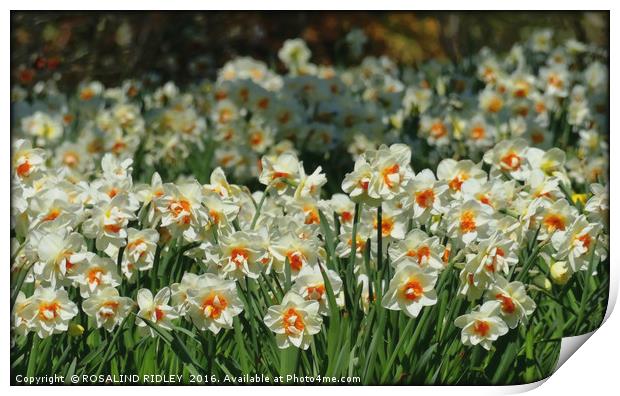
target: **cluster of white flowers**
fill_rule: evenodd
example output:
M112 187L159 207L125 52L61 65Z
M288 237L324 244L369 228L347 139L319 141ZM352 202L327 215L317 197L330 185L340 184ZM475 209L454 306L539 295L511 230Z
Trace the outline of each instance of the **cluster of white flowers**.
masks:
M463 328L463 342L490 347L490 342L527 319L536 307L522 282L509 280L523 271L538 271L519 262L517 255L533 239L541 244L541 252L549 255L552 280L563 285L574 272L586 270L593 257L603 260L606 256L607 236L604 223L609 209L607 190L594 183L584 206L577 195L565 196L572 185L564 167L564 153L557 149L542 151L521 140L503 141L484 155L484 163L443 159L435 173L427 168L416 173L410 165L411 150L402 143L362 153L341 185L348 195L336 194L329 199L320 199L322 187L327 181L320 167L308 175L299 159L291 153L262 158L260 180L267 188L252 194L245 188L229 183L220 167L214 170L208 185L192 180L165 184L156 173L150 185L134 185L131 174L132 160L121 161L109 153L103 158L99 178L73 183L61 167L46 167L47 152L19 139L14 145L13 174L15 198L13 208L16 249L15 269L29 269L27 281L37 285L33 296L19 295L14 310L14 327L20 331L37 331L40 337L67 330L68 323L77 313L77 306L68 299L65 288L78 288L83 301L82 309L97 325L111 331L133 310L134 300L119 295L119 284L139 281L139 272L152 271L156 257L170 250L173 242L190 247L185 254L203 265L203 274L184 273L182 280L153 294L146 288L137 292L138 316L169 329L171 320L184 315L199 329L215 332L233 327L233 318L245 308L237 293L237 282L272 274L283 284L288 276L292 284L281 304L269 308L264 321L276 334L279 346L309 347L310 336L320 331L321 315L329 315L325 278L342 306L343 283L338 273L326 267L325 226L339 236L334 254L347 259L354 251L357 259L353 272L363 288L360 304L367 308L372 271L389 264L395 270L381 303L385 308L402 311L416 318L423 307L435 304L437 279L450 263L461 271L459 294L473 300L484 299L481 309L457 319L456 324ZM388 255L378 257L378 236ZM142 319L137 325L153 333ZM370 262L362 265L367 249Z
M171 320L186 315L197 328L217 333L223 328L232 328L233 317L241 313L244 305L237 293L237 282L246 278L257 279L262 274L274 273L284 282L286 271L294 283L285 300L287 320L274 322L272 308L266 320L277 334L285 321L293 323L282 330L296 346L308 347L309 336L318 332L321 316L329 313L325 284L319 266L325 255L320 229L320 208L327 212L328 202L318 200L326 179L319 169L308 176L296 156L284 153L273 161L264 156L260 179L270 186L266 192L251 194L240 186L229 184L221 168L213 170L210 183L202 185L194 180L164 184L158 174L153 175L151 184L133 185L131 159L121 160L109 153L103 157L100 175L91 181L76 181L60 167L48 166L50 152L32 147L29 141L19 140L14 143L13 170L14 203L12 208L15 248L14 270L28 270L26 282L35 284L35 294L30 297L20 294L14 309L14 326L21 331L37 330L40 337L67 330L68 321L78 313L76 305L67 298L66 288L77 288L84 301L81 308L99 326L111 331L126 318L135 305L131 298L120 296L118 288L123 282L139 283L140 272L152 271L155 261L170 250L173 241L187 246L194 244L185 254L202 263L204 274L185 273L181 281L159 291L155 296L147 289L138 290L138 326L154 334L143 318L169 329ZM326 270L334 293L339 293L342 283L335 271ZM292 307L301 301L297 315Z
M389 309L400 310L416 318L422 308L437 303L435 287L439 275L452 260L461 271L459 293L474 302L485 295L481 309L457 319L456 325L463 328L463 343L474 345L480 343L489 350L491 342L526 319L535 309L534 301L526 294L526 286L520 281L509 281L515 270L537 273L538 268L526 268L517 255L533 239L541 243L541 253L550 258L551 276L556 283L563 284L574 272L587 270L591 260L605 260L608 240L603 219L609 214L608 192L599 184L591 184L589 200L584 205L579 194L568 196L563 192L571 189L571 183L564 165L565 153L555 148L547 151L527 146L527 141L516 139L501 142L484 154L484 161L477 164L469 160L446 159L440 162L436 174L427 168L415 174L409 163L411 153L406 145L398 144L363 153L356 162L354 171L346 175L342 187L357 204L364 205L358 227L358 254L360 258L367 239L373 240L379 226L384 245L389 245L389 259L395 271L382 305ZM346 256L351 243L351 223L342 219L339 251ZM382 208L381 225L378 224L377 205ZM371 249L371 260L377 261L376 250ZM359 265L358 272L365 272L364 267Z
M31 100L17 88L13 92L15 116L20 119L12 149L12 270L25 272L30 297L18 290L13 308L12 326L19 335L31 331L43 337L66 331L80 308L97 328L113 331L137 308L136 326L154 337L153 323L169 330L183 317L201 331L230 329L246 306L239 289L267 278L283 286L281 300L272 289L267 297L277 303L261 314L282 349L290 345L306 349L322 327L323 317L344 306L346 288L362 287L359 305L366 310L373 302L373 287L382 289L382 307L416 318L425 306L434 306L444 271L460 270L459 296L481 304L456 320L464 344L491 348L491 342L527 320L537 306L527 292L549 278L561 286L576 272L589 270L591 262L607 258L609 197L605 179L607 162L603 134L607 69L595 61L582 72L572 72L577 56L595 55L596 51L571 42L553 49L546 34L539 34L525 47L517 45L502 62L487 49L479 53L477 77L448 81L446 71L433 64L402 72L387 58L365 58L359 66L342 70L310 64L311 53L302 40L288 40L278 54L290 72L280 77L263 63L243 57L223 66L216 81L193 86L185 93L171 83L150 92L135 80L107 89L97 82L83 83L70 101L50 84ZM308 174L300 160L307 151L325 155L342 143L355 160L353 170L342 179L342 192L328 197L323 188L329 180L320 166ZM154 276L161 257L177 254L200 265L198 273L185 271L159 291L140 288L134 299L121 295L125 284L142 286L141 277ZM166 173L166 169L200 151L210 146L216 166L204 185L193 177ZM333 261L350 264L356 284L345 285ZM229 183L226 174L241 182L256 176L265 190L252 192L246 186ZM551 146L558 140L578 137L577 147L565 151ZM544 256L549 271L542 270L519 252ZM532 53L545 59L536 76L526 55ZM550 124L564 123L565 136L552 136ZM412 163L431 163L438 157L436 169L414 169ZM408 119L416 121L415 138L405 134ZM448 83L456 85L455 96L445 95ZM328 290L332 290L338 307L329 306ZM133 183L136 172L146 179L151 183ZM384 281L376 278L379 271L391 275ZM350 40L360 46L364 41L352 34ZM81 308L68 297L83 298Z
M212 152L202 159L222 168L237 180L246 181L260 174L260 156L276 156L284 152L311 152L327 157L346 150L354 157L383 143L402 141L419 150L428 150L427 163L434 166L443 158L457 154L461 157L475 159L501 140L523 138L531 145L544 149L550 149L558 139L557 130L567 131L562 140L577 140L575 152L565 164L573 179L594 183L607 169L607 91L608 71L601 50L570 40L553 48L549 30L533 35L545 38L543 47L537 38L524 45L517 43L503 59L486 48L465 63L477 64L477 70L461 70L463 66L429 62L416 69L405 67L401 70L388 58L365 57L358 66L343 68L311 64L311 53L302 39L286 40L278 55L288 69L288 74L278 74L262 62L246 57L234 59L223 66L214 81L206 80L182 90L171 81L158 88L137 80L127 80L117 87L105 87L97 81L83 83L72 98L60 92L53 81L38 83L30 94L21 87L14 87L12 94L15 123L12 131L32 140L37 146L53 148L53 160L75 179L88 179L105 152L123 159L136 157L162 171L191 158L196 149ZM353 32L347 38L351 47L363 45L363 38Z

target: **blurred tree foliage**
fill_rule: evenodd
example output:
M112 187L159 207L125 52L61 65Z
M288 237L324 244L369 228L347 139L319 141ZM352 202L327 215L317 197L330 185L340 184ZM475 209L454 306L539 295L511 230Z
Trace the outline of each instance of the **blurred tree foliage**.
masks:
M95 79L114 84L125 78L140 76L152 71L165 80L171 79L180 84L202 77L212 77L223 63L235 56L253 56L281 69L276 53L285 39L303 37L313 52L313 62L321 64L331 64L348 61L342 56L345 35L354 28L362 29L368 37L365 55L387 55L403 64L413 64L430 59L455 61L486 46L500 51L509 49L515 41L525 39L534 29L553 28L558 39L572 38L602 46L608 46L609 13L598 12L335 12L149 12L12 12L11 61L14 81L27 85L39 80L54 77L62 84L71 86L84 79Z

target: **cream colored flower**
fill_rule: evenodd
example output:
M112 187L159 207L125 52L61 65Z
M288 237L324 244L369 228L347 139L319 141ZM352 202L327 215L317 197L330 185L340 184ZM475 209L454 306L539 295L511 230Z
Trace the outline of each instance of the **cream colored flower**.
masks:
M319 304L319 313L322 315L329 315L329 306L326 286L324 278L320 271L321 270L308 268L302 271L295 281L291 290L309 301L317 301ZM342 287L342 281L336 272L332 270L326 269L325 271L331 287L335 296L338 296Z
M185 315L188 309L189 304L188 297L188 290L197 288L201 276L189 272L185 272L182 277L181 282L172 284L170 287L171 291L171 301L173 305L177 310L181 316Z
M402 310L409 316L413 318L417 317L423 307L435 305L437 301L437 296L434 287L438 277L435 273L423 270L418 264L411 261L404 261L399 264L393 277L390 282L388 290L384 296L382 302L382 306L391 310Z
M154 329L150 328L141 318L148 320L154 324L168 330L172 329L171 320L178 318L178 314L174 308L168 305L171 296L171 292L170 288L166 287L162 289L153 297L151 291L147 289L139 289L137 295L137 301L139 308L137 315L136 324L140 330L146 333L150 333L152 337L156 336Z
M108 332L112 332L114 328L125 320L134 307L134 301L130 298L120 296L118 290L113 287L106 287L93 294L83 302L82 307L83 311L90 317L94 319L98 329L103 326Z
M342 183L342 188L345 193L349 194L351 200L357 203L364 203L373 206L377 206L380 201L378 197L369 195L369 189L373 176L373 169L363 156L361 156L355 161L354 170L351 172L346 174Z
M587 270L591 259L594 259L594 266L598 260L604 260L607 256L604 245L600 239L600 235L602 227L601 223L589 223L584 215L580 215L565 231L555 232L551 239L552 244L556 252L555 257L560 260L567 260L572 271L575 272L582 270Z
M372 178L368 187L368 193L370 197L385 200L393 199L397 195L402 193L405 187L414 176L414 173L410 165L411 155L411 151L409 147L403 144L394 144L389 147L385 146L381 146L375 153L372 153L373 158L370 165L373 170Z
M520 323L527 323L527 317L533 313L536 307L534 300L527 295L525 287L521 282L515 281L509 283L505 278L498 276L493 284L486 294L486 299L498 301L501 305L499 311L500 315L509 327L513 329Z
M220 256L219 265L220 271L225 275L233 279L242 279L247 276L253 279L258 278L263 268L259 261L266 252L258 245L260 239L256 232L237 231L229 235L221 235L218 241L219 251Z
M455 201L453 207L447 212L447 229L448 235L460 241L462 245L467 245L475 241L488 237L492 228L491 225L494 210L487 205L482 204L474 200L469 200L461 204Z
M75 303L69 300L67 292L62 288L58 289L38 287L36 288L32 297L30 297L30 303L25 307L23 307L22 315L27 321L31 330L37 333L40 338L44 338L51 335L67 331L69 321L78 314L78 309Z
M272 186L281 194L288 190L290 184L296 184L299 182L300 170L300 164L296 155L288 152L285 152L272 159L267 156L263 156L261 160L261 166L262 170L259 176L260 183Z
M21 139L14 142L12 148L12 169L16 177L21 180L24 181L30 180L32 176L37 174L45 168L45 162L47 157L47 153L45 150L38 148L32 148L32 143L28 140Z
M128 236L127 244L123 253L123 258L121 264L121 268L124 274L128 279L132 278L134 271L145 271L149 270L153 267L159 234L155 229L147 229L139 230L132 228L128 228L127 232Z
M63 134L63 126L60 120L47 113L36 111L33 115L23 118L21 122L22 129L26 134L31 136L36 141L38 145L46 145L54 142L61 138Z
M65 278L70 277L75 274L78 269L81 258L79 254L86 251L86 245L82 235L74 232L70 234L63 229L60 229L54 232L47 233L43 238L38 241L37 250L39 259L35 264L33 268L35 278L48 284L55 288L57 284L64 284Z
M12 311L12 318L11 327L17 334L21 335L25 335L29 330L31 326L29 317L27 309L33 301L32 298L27 298L24 293L25 292L20 291L16 297Z
M316 266L319 253L317 243L311 239L304 239L290 232L286 234L274 241L272 248L272 253L276 261L274 263L274 270L279 273L285 273L285 264L287 260L290 267L291 279L295 280L302 269L308 266L312 267Z
M320 304L316 301L308 301L301 296L293 292L289 292L284 297L281 304L269 307L268 311L264 319L265 324L276 334L276 341L279 348L284 349L291 345L304 350L308 349L312 340L312 336L320 332L322 322L322 318L319 313Z
M207 209L202 205L203 197L202 186L196 181L176 185L170 184L164 184L164 195L157 202L158 206L157 209L162 216L161 221L161 226L168 228L173 236L182 236L188 242L193 242L199 240L199 231L209 222L209 215Z
M445 181L437 181L433 172L429 169L424 169L416 175L414 179L406 186L406 196L404 206L412 211L413 217L419 224L423 224L427 222L430 217L436 215L443 213L446 209L446 192L449 187Z
M391 260L391 264L394 268L398 268L399 264L403 262L413 262L423 269L428 269L432 271L440 271L445 267L442 259L445 249L440 243L439 238L435 236L430 236L420 229L412 229L403 240L397 241L390 245L389 250L389 255Z
M103 201L96 205L91 209L90 218L85 221L83 225L83 231L85 236L96 239L96 245L97 249L104 252L110 257L116 259L119 249L126 244L127 233L126 228L129 221L135 219L135 215L129 207L129 200L127 194L120 194L115 196L109 201Z
M279 51L278 54L279 59L288 67L293 70L305 66L310 59L311 53L304 40L299 38L286 40Z
M461 337L462 343L467 346L474 346L479 344L487 350L491 349L492 343L500 337L508 332L509 328L499 315L501 304L496 301L487 301L477 309L468 314L457 317L454 323L457 327L462 328Z
M78 262L78 270L68 278L79 284L80 289L80 293L82 297L86 298L94 294L103 289L120 285L121 279L117 271L117 265L113 260L107 257L101 257L89 252L82 254L83 261Z
M210 330L213 334L217 334L222 328L227 329L231 329L233 324L233 318L238 315L243 311L243 304L238 296L235 281L221 279L215 275L211 274L205 274L199 277L196 288L187 289L188 313L195 326L201 330Z
M484 154L484 162L491 165L493 169L500 171L509 175L516 180L527 180L531 168L527 158L527 151L528 147L526 141L522 139L515 139L513 140L505 140L500 142L490 150Z

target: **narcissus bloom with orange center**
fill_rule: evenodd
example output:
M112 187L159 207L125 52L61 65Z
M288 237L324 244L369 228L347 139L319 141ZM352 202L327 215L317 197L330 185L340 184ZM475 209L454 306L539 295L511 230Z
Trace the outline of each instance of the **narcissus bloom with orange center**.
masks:
M499 313L502 318L511 329L516 328L519 323L527 323L528 316L532 314L536 308L534 300L527 295L525 285L519 281L508 282L504 277L497 277L496 281L487 292L485 296L486 300L494 300L500 303Z
M312 336L321 331L322 318L319 312L319 303L314 300L307 300L295 292L291 291L284 296L281 305L270 306L264 319L265 324L276 334L276 341L279 348L284 349L291 345L304 350L308 348L312 340Z
M160 290L154 297L150 290L144 288L139 290L137 294L137 301L139 309L137 315L136 324L142 332L149 333L153 338L157 335L155 331L142 320L140 318L146 319L156 325L168 330L172 330L172 325L171 320L178 318L178 314L176 310L168 304L171 296L171 292L170 288L166 287Z
M409 316L413 318L418 316L423 307L434 305L437 301L437 296L434 287L437 280L437 275L429 269L422 269L418 265L408 261L404 261L399 264L393 277L390 281L388 290L384 296L382 302L383 307L392 310L402 310Z
M499 315L501 304L496 301L487 301L477 309L468 314L457 317L454 324L462 329L461 336L461 340L464 345L469 345L474 346L479 344L487 350L491 349L492 343L500 337L508 332L509 328Z
M61 333L67 331L69 322L79 312L76 304L69 300L67 292L62 288L58 289L50 288L37 287L34 292L28 303L22 310L20 316L27 322L27 326L41 338L47 337L53 334Z
M308 301L316 301L320 304L319 311L320 315L329 315L329 305L327 295L327 291L324 278L319 269L308 268L302 272L293 285L291 290L298 294ZM342 287L342 281L336 272L332 270L324 269L333 292L336 297L339 295Z
M236 284L234 280L227 280L221 279L216 275L207 273L198 277L194 287L190 287L187 291L188 313L196 326L201 330L209 330L216 335L222 328L227 329L232 328L233 318L238 315L243 311L243 304L238 296Z
M113 287L107 287L92 295L83 302L82 307L83 311L89 316L94 318L98 328L103 327L110 332L127 317L134 307L134 303L132 299L120 296L118 290Z

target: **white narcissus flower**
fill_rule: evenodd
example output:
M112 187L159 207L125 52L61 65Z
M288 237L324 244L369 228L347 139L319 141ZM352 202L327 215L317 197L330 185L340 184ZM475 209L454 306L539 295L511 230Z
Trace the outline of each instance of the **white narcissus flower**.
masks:
M500 233L496 233L492 236L478 244L478 254L474 256L467 255L468 264L476 262L477 268L471 267L477 273L481 271L485 271L492 276L496 274L508 274L511 267L517 265L519 260L516 251L517 246L514 241L506 237Z
M135 270L142 271L150 270L153 266L157 244L159 237L159 233L153 229L147 229L139 230L132 228L127 229L128 239L127 244L123 253L123 258L121 264L122 271L129 280L131 278Z
M346 194L337 193L332 195L329 201L329 206L338 216L341 227L342 228L349 226L352 226L354 218L355 212L355 206L353 202Z
M310 59L311 53L304 40L300 38L289 39L284 42L282 48L278 52L279 59L289 68L294 70L301 67L305 66Z
M233 318L238 315L243 311L243 304L238 296L235 281L221 279L215 275L207 273L199 277L196 288L187 289L188 313L195 326L201 330L209 330L216 335L222 328L227 329L232 328L233 322Z
M312 340L312 336L320 332L322 322L322 318L319 312L320 304L316 301L308 301L301 296L293 292L288 292L284 297L280 305L270 306L264 320L265 324L276 334L276 341L279 348L284 349L291 345L304 350L308 349Z
M488 87L483 90L479 92L478 98L479 108L485 112L492 114L496 114L500 112L504 107L505 103L502 95L494 89Z
M312 198L318 199L320 195L321 189L322 186L327 183L327 179L324 173L321 173L322 168L320 166L316 168L314 172L310 175L306 175L302 165L299 170L300 176L300 181L296 189L294 194L295 198L301 199Z
M464 267L460 274L460 281L459 294L464 295L471 301L477 300L489 286L494 283L496 278L501 274L508 274L511 266L518 264L518 258L515 250L516 248L514 241L508 238L504 238L503 234L496 233L491 237L480 242L477 248L477 253L466 253L466 262Z
M143 184L135 186L135 193L139 202L141 202L143 209L148 206L148 211L146 217L147 223L153 226L157 223L161 214L158 210L158 201L164 194L164 189L161 177L157 172L154 172L151 178L151 185Z
M527 149L526 154L527 159L533 170L539 170L548 176L552 176L563 169L566 159L566 155L564 151L558 148L552 148L546 152L537 148L531 147Z
M513 140L505 140L500 142L490 150L484 154L484 162L491 165L493 169L508 174L513 178L520 181L525 180L529 177L529 173L531 169L527 157L528 147L527 142L523 139L515 139Z
M565 285L572 276L573 273L571 269L568 265L566 261L556 261L551 263L549 273L551 280L555 283L559 285Z
M365 203L371 206L377 206L380 202L379 197L371 197L369 194L369 189L370 183L373 177L373 170L370 164L366 160L364 156L360 156L355 162L353 171L346 174L342 183L342 188L345 193L349 194L351 200L357 203Z
M133 159L128 158L121 161L121 160L114 155L110 153L106 153L103 158L101 162L101 166L103 173L104 178L111 181L124 182L131 179Z
M265 185L270 185L277 190L279 194L282 194L289 189L289 184L297 184L299 181L299 174L300 164L296 155L289 152L285 152L274 158L271 158L267 156L263 156L261 160L261 171L259 177L259 182Z
M536 169L531 172L528 178L525 182L525 186L526 190L521 192L521 196L527 194L532 198L540 198L552 201L556 200L563 195L559 187L560 179L554 176L550 177L540 170Z
M27 309L32 302L33 302L32 298L27 298L21 290L16 297L12 311L12 324L11 322L12 330L17 334L21 335L25 335L29 330L31 326L29 316L25 315L28 313Z
M57 289L51 288L37 287L27 306L23 308L22 314L28 323L31 330L37 333L40 338L44 338L51 335L67 331L69 321L78 314L78 309L75 303L69 300L67 293L63 288Z
M339 241L335 252L338 257L345 258L350 256L352 250L354 248L358 265L363 259L363 255L366 248L367 242L376 232L373 228L371 224L360 222L356 231L356 241L353 243L352 236L352 224L342 227L342 231L339 235Z
M437 301L437 296L434 287L437 280L436 273L423 270L417 264L410 261L403 261L397 268L395 273L390 282L388 290L385 295L382 302L382 306L391 310L402 310L409 316L413 318L417 317L423 307L435 305Z
M368 193L370 197L385 200L393 199L397 195L403 192L405 187L414 176L414 173L410 166L411 155L411 151L409 147L403 144L394 144L388 148L386 145L380 147L373 155L373 160L370 165L373 170L373 174L368 187Z
M473 242L488 237L490 232L492 219L494 211L491 207L474 200L470 200L460 203L454 200L454 204L447 214L447 229L448 235L459 240L462 245L468 245Z
M420 229L412 229L403 240L397 241L390 245L388 250L391 261L391 265L396 269L401 262L413 262L423 269L429 269L433 271L439 271L444 268L444 264L442 260L442 256L446 249L441 245L438 236L430 236Z
M487 301L477 309L468 314L463 315L456 318L454 324L458 327L462 329L461 336L462 343L467 346L474 346L479 344L487 350L491 349L492 343L500 337L508 332L509 328L499 315L501 304L496 301Z
M197 288L201 276L186 271L183 275L181 282L172 284L170 287L171 291L171 301L173 305L177 310L181 316L185 315L187 311L189 306L188 295L188 290Z
M602 223L608 226L609 222L609 211L610 207L609 196L609 187L596 183L589 186L592 193L591 197L585 204L584 210L587 214L589 220L594 223Z
M449 187L447 191L453 198L459 198L461 195L461 191L463 183L468 180L476 180L483 184L487 179L487 174L481 168L481 164L476 164L470 160L463 160L459 161L449 158L443 160L438 164L437 171L437 179L446 183Z
M74 232L68 233L65 229L61 228L46 234L39 241L36 247L39 260L34 264L33 271L35 279L42 281L54 287L58 284L62 284L66 277L69 277L76 273L78 263L80 260L79 253L86 252L86 245L82 235Z
M290 267L291 278L294 282L301 270L307 266L313 267L317 264L317 260L319 252L319 248L317 242L312 239L303 239L291 232L290 231L272 243L272 253L275 259L274 266L274 270L279 273L285 273L285 264L287 260Z
M90 218L83 223L83 232L86 237L96 239L96 248L101 251L105 252L109 257L116 259L119 249L126 244L127 233L126 228L129 221L135 219L135 215L129 207L129 202L127 194L120 194L115 196L108 202L104 201L97 203L91 210Z
M372 222L374 231L371 236L374 242L377 237L378 229L380 228L382 236L383 242L385 244L395 240L402 240L405 236L407 225L407 212L403 209L398 207L399 203L394 201L389 201L382 205L381 224L379 224L378 211L373 208L370 212L373 216L373 220Z
M543 200L537 212L536 220L540 227L538 235L538 239L543 241L549 239L557 231L565 231L570 224L572 224L579 213L577 209L571 205L569 203L566 199L559 199L552 203Z
M447 182L441 181L437 181L433 172L429 169L424 169L416 175L412 181L406 186L406 196L404 206L412 211L413 217L420 225L426 223L431 216L440 214L445 211L445 194L448 188Z
M228 233L234 231L234 228L232 224L238 215L240 208L241 207L230 198L223 198L218 194L212 191L208 190L204 192L203 203L208 209L209 219L208 225L201 231L210 235L213 231L211 227L215 227L220 232Z
M56 220L75 228L81 220L83 209L82 205L70 202L71 198L68 193L57 185L37 193L30 201L28 212L31 216L31 227L37 227L44 223Z
M149 334L153 337L157 336L154 329L150 328L145 321L139 318L143 318L151 322L156 325L168 330L172 330L171 320L178 318L178 314L175 309L168 304L171 296L171 291L169 287L162 288L154 297L149 289L140 289L137 294L137 301L139 309L137 316L136 323L140 330Z
M329 315L329 306L326 286L323 276L319 269L312 269L308 267L308 269L304 269L297 278L294 283L291 290L309 301L317 301L319 304L319 313L322 315ZM334 296L338 296L342 287L342 281L336 272L332 270L326 269L325 271L333 292Z
M224 199L231 199L236 200L241 192L240 187L236 185L232 185L228 182L225 174L221 167L216 167L212 172L210 176L210 183L202 186L207 191L213 192L217 194Z
M544 93L548 96L562 98L568 96L568 88L570 85L570 74L565 65L555 65L550 67L542 67L539 71L539 81L544 90Z
M420 120L420 135L426 138L427 143L431 146L445 146L451 143L451 123L444 119L444 117L431 117L427 115L423 115Z
M61 138L63 134L63 126L61 121L49 114L37 110L33 115L26 117L21 120L21 126L24 133L32 137L37 145L46 145L55 141Z
M187 242L193 242L199 240L199 231L209 222L209 215L206 208L202 205L203 197L202 186L195 180L190 182L177 185L171 184L164 184L165 193L158 201L158 210L162 215L161 222L161 226L169 229L172 235L177 236L182 235Z
M81 255L81 259L78 265L78 270L72 275L68 277L80 286L80 295L85 298L97 293L99 290L120 285L121 279L117 271L117 265L113 260L107 257L101 257L90 252L86 252Z
M220 258L218 264L222 273L233 279L242 279L246 276L257 280L263 268L259 261L265 253L258 244L260 238L256 232L237 231L229 235L221 235L218 241Z
M13 143L12 149L13 153L12 160L12 167L14 174L19 180L26 181L30 180L32 176L37 174L45 168L45 162L47 157L47 153L45 150L38 148L32 148L32 144L29 140L19 139Z
M501 304L499 312L502 318L511 329L514 329L520 322L527 323L527 317L533 313L536 307L534 300L527 295L525 287L521 282L515 281L509 283L505 278L498 276L493 284L486 294L486 299L498 301Z
M600 223L589 223L584 215L581 215L564 231L555 232L551 239L552 244L557 253L553 256L559 260L566 260L573 272L583 270L587 270L591 259L594 260L594 266L598 260L604 260L607 256L606 249L600 237L602 226Z
M109 333L127 317L134 307L134 303L132 299L128 297L124 297L120 296L118 290L113 287L107 287L100 290L95 294L92 295L83 302L82 307L83 311L90 317L94 319L98 329L103 326Z

